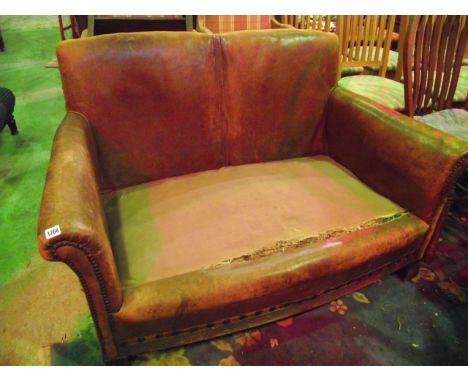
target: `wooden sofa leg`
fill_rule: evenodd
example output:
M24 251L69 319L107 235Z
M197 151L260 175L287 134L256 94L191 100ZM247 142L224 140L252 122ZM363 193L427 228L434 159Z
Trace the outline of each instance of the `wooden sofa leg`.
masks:
M13 114L10 119L7 123L8 127L9 126L11 134L14 135L18 135L19 132L18 131L15 119L14 120Z
M397 271L398 276L404 281L408 281L410 280L418 274L419 269L420 265L420 261L416 261Z
M110 360L105 362L106 366L130 366L130 361L129 357L122 357L124 358L113 359L115 360Z

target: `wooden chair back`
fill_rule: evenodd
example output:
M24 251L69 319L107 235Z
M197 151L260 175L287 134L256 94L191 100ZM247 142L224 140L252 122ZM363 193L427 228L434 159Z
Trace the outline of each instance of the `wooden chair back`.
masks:
M275 21L273 17L269 15L199 15L197 18L197 30L202 31L208 31L212 33L221 33L248 30L270 29L273 27L279 27L279 24L275 26Z
M427 114L436 111L451 108L459 76L468 36L468 24L465 16L415 16L411 21L405 41L403 63L404 86L405 92L405 114L410 116Z
M285 15L280 17L283 24L288 24L293 26L298 29L306 29L323 31L328 32L332 32L332 16L328 15L327 16L321 15Z
M337 16L337 21L336 26L338 37L340 42L341 68L347 67L366 66L374 66L379 67L379 76L385 76L387 68L388 58L395 21L395 15L387 16L383 15L379 16L372 16L354 15L352 16Z
M405 42L411 16L407 15L402 15L400 18L400 22L398 34L399 34L398 39L397 52L398 50L398 60L393 79L396 81L402 81L403 73L403 61Z

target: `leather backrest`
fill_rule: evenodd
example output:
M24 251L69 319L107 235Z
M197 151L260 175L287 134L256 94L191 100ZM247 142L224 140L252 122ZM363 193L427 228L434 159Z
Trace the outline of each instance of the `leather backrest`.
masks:
M224 93L224 118L226 137L225 161L231 165L255 162L284 159L325 152L323 136L325 105L331 90L336 83L338 62L338 45L336 36L330 33L286 29L267 31L248 31L221 35L224 55L223 85Z
M219 167L222 165L221 144L221 132L215 120L218 112L218 91L212 40L209 35L183 32L145 32L141 33L122 33L62 42L56 47L67 109L79 112L88 118L95 134L101 171L103 189L113 189L167 177Z
M338 45L336 36L324 32L287 30L237 32L221 35L181 32L153 32L116 34L63 42L58 45L57 52L67 109L81 113L89 120L95 135L103 189L114 189L172 176L238 164L283 159L325 152L323 134L325 105L332 87L336 84L338 61Z

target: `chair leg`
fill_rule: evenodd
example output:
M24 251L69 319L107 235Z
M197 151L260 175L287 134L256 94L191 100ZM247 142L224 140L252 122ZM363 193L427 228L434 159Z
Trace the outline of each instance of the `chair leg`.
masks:
M416 261L397 271L398 276L404 281L408 281L410 280L418 274L419 269L420 265L420 261Z
M19 133L17 127L16 122L13 116L13 114L10 119L7 123L8 127L9 126L11 134L14 135L18 135Z
M130 366L130 361L129 357L125 357L121 358L108 361L105 362L106 366Z
M0 29L0 51L4 51L5 49L5 47L3 37Z

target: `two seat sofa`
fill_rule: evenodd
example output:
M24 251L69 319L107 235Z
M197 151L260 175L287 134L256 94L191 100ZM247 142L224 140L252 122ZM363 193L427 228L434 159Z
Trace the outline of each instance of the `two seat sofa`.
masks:
M453 184L465 165L467 147L460 141L348 91L337 87L338 43L335 35L312 31L282 30L237 32L218 35L163 32L116 34L59 43L57 52L68 111L55 136L38 222L38 244L41 255L48 260L65 262L80 279L92 313L105 360L111 362L133 355L211 338L278 320L307 310L355 290L422 258L432 247L442 223Z

